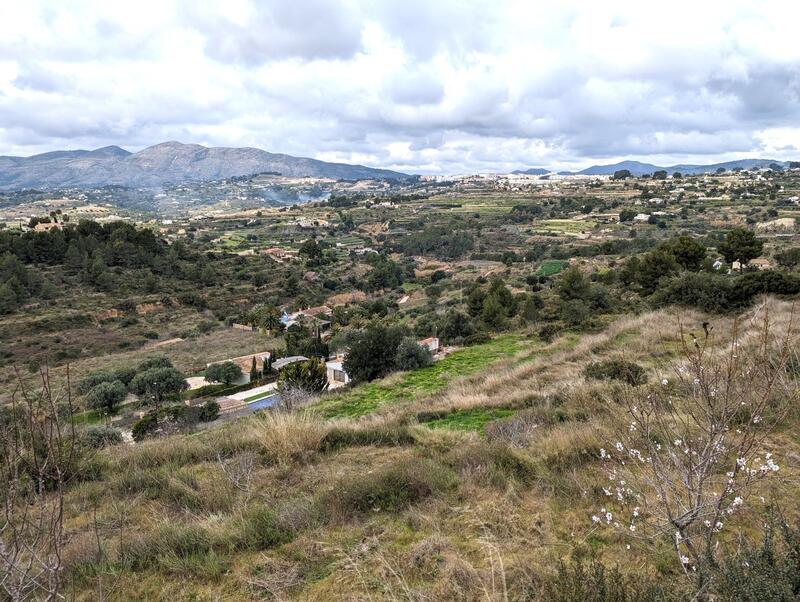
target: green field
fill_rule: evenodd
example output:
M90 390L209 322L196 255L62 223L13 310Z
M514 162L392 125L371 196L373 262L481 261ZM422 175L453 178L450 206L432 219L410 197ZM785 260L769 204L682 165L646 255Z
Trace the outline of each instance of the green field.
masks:
M564 260L545 260L540 265L536 272L536 275L548 277L560 273L568 264L568 262Z
M362 416L374 411L384 404L402 401L410 401L442 389L452 379L476 372L491 363L514 355L526 347L527 341L518 335L501 335L484 344L472 346L453 353L445 358L426 368L403 373L385 380L361 385L338 395L328 398L315 406L326 418Z

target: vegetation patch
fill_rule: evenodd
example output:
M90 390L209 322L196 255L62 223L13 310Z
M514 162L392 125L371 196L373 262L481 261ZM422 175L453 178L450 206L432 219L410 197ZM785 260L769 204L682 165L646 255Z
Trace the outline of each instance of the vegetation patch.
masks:
M557 274L564 270L568 264L568 261L554 259L552 260L546 260L542 262L536 272L537 276L549 277Z
M478 408L469 410L460 410L452 412L445 416L425 423L430 428L443 428L452 430L471 431L482 431L489 422L499 419L506 418L514 414L516 410L503 408L493 409Z
M501 335L487 342L457 351L428 367L413 371L399 374L395 379L358 386L342 394L334 396L320 403L317 407L326 418L363 416L372 412L384 404L402 401L410 401L443 389L452 378L473 373L500 359L514 355L524 348L524 339L517 335Z

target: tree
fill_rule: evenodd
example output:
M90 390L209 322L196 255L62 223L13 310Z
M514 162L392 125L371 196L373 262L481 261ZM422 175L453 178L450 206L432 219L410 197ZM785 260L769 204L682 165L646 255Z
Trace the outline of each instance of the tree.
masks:
M395 368L398 370L413 370L427 366L432 363L432 356L429 349L420 345L412 337L407 337L402 340L398 346L395 358Z
M557 292L561 299L566 301L575 299L582 300L586 298L589 292L590 286L590 282L577 267L572 267L563 272L557 284Z
M763 249L763 241L757 238L753 231L742 228L735 228L729 231L724 242L719 245L718 249L723 255L728 263L738 260L744 264L759 256Z
M298 389L309 392L321 392L328 388L327 375L327 369L324 362L320 359L312 358L306 361L295 362L284 367L280 372L278 379L278 389L283 392L292 389Z
M579 299L570 299L572 300L563 301L561 305L561 319L569 326L579 326L590 316L590 308L585 302Z
M137 372L143 372L155 368L159 368L174 367L168 358L161 356L152 356L145 359L139 363L136 369Z
M676 274L679 270L678 263L672 255L662 249L657 249L645 255L641 261L636 276L637 283L641 286L643 293L647 295L651 294L657 289L660 278Z
M670 542L686 577L697 580L701 592L726 547L721 545L731 515L741 513L758 482L780 471L769 448L771 432L782 423L797 402L800 393L789 364L797 345L797 336L791 326L773 327L765 308L761 324L742 334L735 323L730 342L720 349L708 333L703 339L680 329L681 360L664 366L655 386L622 388L609 403L621 404L626 415L615 435L599 453L610 481L605 489L607 500L601 513L591 518L595 524L619 529L632 537L642 537L651 542L665 539Z
M255 326L266 331L270 334L282 331L285 326L281 320L282 315L280 310L273 305L258 304L249 312L249 321Z
M65 550L72 536L64 527L66 490L69 483L85 459L74 425L71 395L68 387L60 390L50 379L47 367L42 369L40 386L32 387L21 379L12 389L10 403L0 407L0 499L0 593L4 600L63 600L67 594L64 587Z
M397 326L388 327L378 323L372 323L365 329L356 331L351 334L349 342L349 348L344 361L343 367L353 381L370 381L385 375L394 368L397 349L403 338L408 334L407 329Z
M800 247L793 247L782 251L775 254L775 258L779 265L789 268L797 267L800 263Z
M451 308L447 312L442 319L439 329L438 335L441 340L446 343L450 343L473 334L474 330L469 317L461 311Z
M257 364L255 356L253 356L251 364L250 375L250 382L254 382L260 379L260 372L257 367Z
M206 368L205 373L206 380L213 382L223 383L229 385L239 379L242 375L242 370L238 365L230 361L212 364Z
M667 177L667 171L665 170L657 170L653 172L652 177L655 180L665 180Z
M301 244L298 250L299 254L306 256L311 261L319 260L322 256L322 249L321 247L314 238L309 238Z
M627 209L623 209L619 214L619 220L621 223L628 222L632 221L637 214L637 212L633 210Z
M703 261L706 256L706 250L705 246L689 236L680 236L670 240L663 245L663 249L672 255L680 266L687 270L694 271L698 271L702 266Z
M632 175L630 171L626 169L622 169L614 172L612 179L615 180L623 180L632 177Z
M17 295L9 283L0 284L0 315L13 313L19 307Z
M127 393L125 386L122 382L117 380L110 382L101 382L92 388L87 394L85 400L88 407L95 409L100 410L109 415L113 413L116 405L124 399Z
M137 374L130 383L131 390L146 401L152 402L158 410L165 397L178 394L188 388L184 375L174 368L170 367L156 367Z

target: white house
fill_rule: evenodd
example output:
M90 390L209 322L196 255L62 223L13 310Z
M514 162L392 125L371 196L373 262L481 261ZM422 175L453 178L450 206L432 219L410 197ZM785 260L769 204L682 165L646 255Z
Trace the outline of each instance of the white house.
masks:
M440 345L439 339L436 337L431 337L416 341L419 345L426 348L433 354L437 353L439 349Z
M329 389L333 389L344 386L350 382L350 378L346 371L344 370L342 357L334 360L326 362L327 378Z

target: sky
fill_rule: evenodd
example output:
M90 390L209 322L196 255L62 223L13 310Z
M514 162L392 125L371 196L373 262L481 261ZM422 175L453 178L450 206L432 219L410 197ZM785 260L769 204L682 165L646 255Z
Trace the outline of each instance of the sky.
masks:
M0 154L29 155L45 151L118 145L133 152L168 139L214 146L255 146L269 151L427 174L498 172L536 166L570 169L631 158L663 165L685 162L708 163L745 157L800 160L800 2L793 0L701 0L664 2L609 0L234 0L199 2L192 0L83 1L79 0L0 0Z

